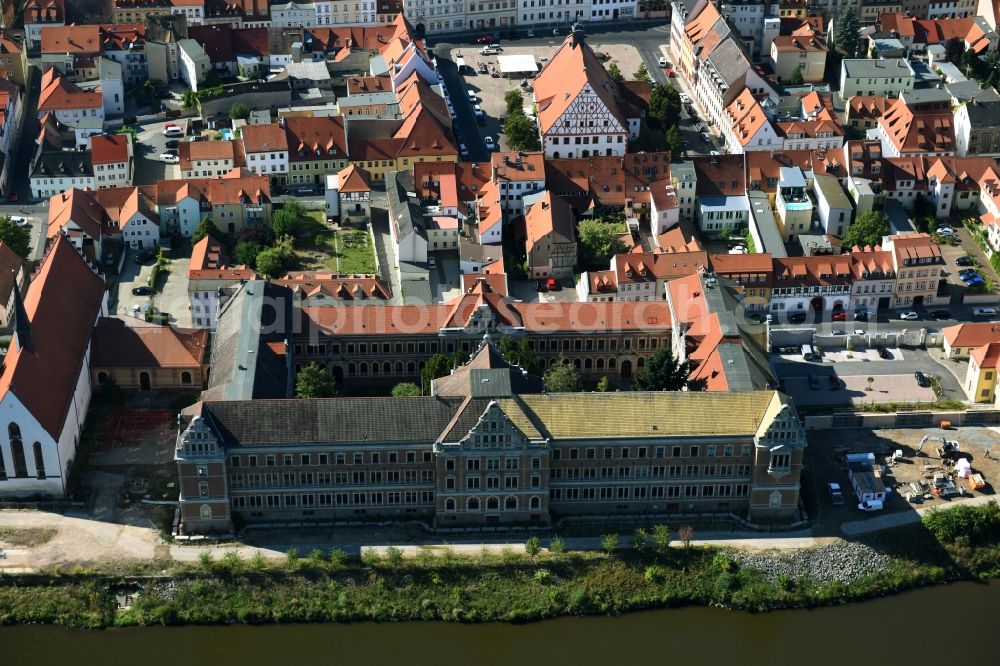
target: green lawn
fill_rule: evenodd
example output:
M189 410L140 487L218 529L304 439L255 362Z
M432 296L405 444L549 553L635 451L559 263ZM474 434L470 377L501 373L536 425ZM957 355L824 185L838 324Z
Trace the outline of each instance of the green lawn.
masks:
M309 211L308 214L311 219L303 224L299 242L299 262L304 270L327 270L343 274L376 273L375 251L368 231L348 228L335 231L326 226L322 211Z

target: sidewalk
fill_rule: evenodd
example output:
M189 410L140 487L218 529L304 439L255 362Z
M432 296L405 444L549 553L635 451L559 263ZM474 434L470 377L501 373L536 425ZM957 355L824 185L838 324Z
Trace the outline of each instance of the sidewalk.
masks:
M909 512L897 512L857 521L846 522L841 525L842 532L848 536L854 536L902 526L919 522L926 513L935 509L949 508L960 505L976 506L997 500L997 496L981 495L975 497L953 500L947 507L925 507Z

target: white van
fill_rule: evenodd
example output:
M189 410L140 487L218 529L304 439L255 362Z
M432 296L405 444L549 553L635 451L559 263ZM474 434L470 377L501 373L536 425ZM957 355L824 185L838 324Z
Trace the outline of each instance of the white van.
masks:
M997 309L993 307L977 307L972 310L973 316L980 317L991 317L997 315Z
M801 352L803 359L809 361L814 360L815 356L815 353L811 345L801 345Z
M162 134L167 137L181 137L185 134L179 126L171 124L164 127Z

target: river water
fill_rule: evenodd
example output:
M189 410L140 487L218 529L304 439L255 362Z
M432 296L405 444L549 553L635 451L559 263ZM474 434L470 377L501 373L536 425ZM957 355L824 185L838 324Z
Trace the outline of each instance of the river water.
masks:
M989 584L966 583L930 588L859 604L810 610L749 614L709 608L688 608L639 613L616 617L565 618L525 625L428 623L147 628L83 631L47 626L0 627L0 663L12 666L153 666L347 664L374 666L426 665L502 666L598 664L602 666L673 663L777 664L859 666L926 664L931 660L948 659L948 663L995 664L1000 646L997 621L1000 604L1000 581Z

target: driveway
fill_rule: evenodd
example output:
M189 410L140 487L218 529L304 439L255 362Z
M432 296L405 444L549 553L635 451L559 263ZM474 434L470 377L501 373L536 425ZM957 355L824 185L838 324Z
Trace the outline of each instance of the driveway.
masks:
M433 301L437 303L446 302L461 295L461 277L459 259L457 251L449 250L430 253L436 258L437 267L429 270L430 285Z
M166 278L153 301L160 312L165 312L171 315L170 324L176 326L186 328L192 327L192 319L188 297L188 271L191 257L171 258Z
M124 315L131 315L133 305L142 305L149 304L152 299L148 296L133 296L131 290L136 287L147 285L150 274L152 270L153 262L151 261L144 265L137 265L133 260L134 252L129 250L122 264L121 271L118 276L118 283L116 292L112 294L112 300L108 308L113 312Z
M166 143L169 139L163 136L163 130L167 123L180 124L179 120L163 121L159 121L141 124L137 128L138 134L135 146L135 165L134 184L138 185L153 184L160 180L167 179L178 179L180 174L178 165L164 163L160 157L166 147Z

